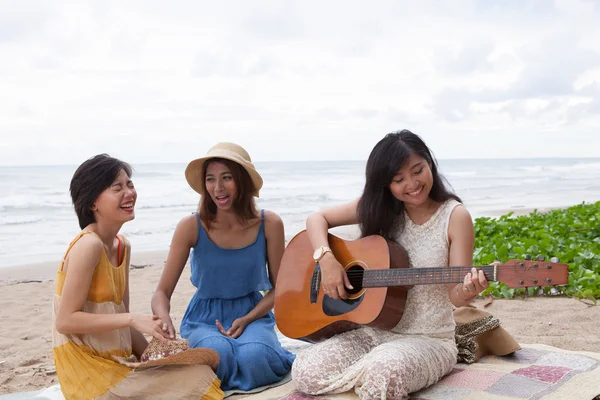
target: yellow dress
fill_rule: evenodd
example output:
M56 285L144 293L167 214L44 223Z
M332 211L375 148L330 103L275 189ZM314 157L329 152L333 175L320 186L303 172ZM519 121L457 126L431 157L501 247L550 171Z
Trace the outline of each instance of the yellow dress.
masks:
M53 357L61 390L66 399L191 399L215 400L223 398L220 382L213 370L207 365L164 366L140 370L133 370L113 360L112 356L126 357L132 355L132 344L130 332L128 327L107 332L91 334L60 334L56 328L56 317L65 280L68 273L63 271L64 259L74 244L84 235L92 232L82 231L70 244L57 273L56 290L53 302ZM123 301L126 285L126 253L119 267L113 267L104 250L95 269L86 300L82 311L95 314L114 314L127 312Z

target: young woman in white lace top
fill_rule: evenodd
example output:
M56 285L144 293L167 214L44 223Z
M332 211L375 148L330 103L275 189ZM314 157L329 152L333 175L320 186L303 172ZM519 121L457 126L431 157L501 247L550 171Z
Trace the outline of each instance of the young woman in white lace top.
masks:
M404 399L411 393L433 384L450 372L457 361L457 350L454 337L455 324L452 313L452 306L461 307L489 285L482 273L473 269L460 284L416 285L409 291L403 317L396 327L389 331L364 327L337 335L298 354L292 369L292 375L300 391L313 395L343 392L354 389L360 399ZM345 225L360 224L362 236L381 235L398 243L407 250L410 260L410 267L459 266L471 265L474 246L474 231L471 217L459 198L448 189L431 152L419 136L407 130L386 135L372 150L366 166L366 181L363 193L359 199L312 214L307 220L307 230L314 250L328 246L327 234L329 228ZM328 296L336 299L347 298L346 288L351 288L347 275L333 254L326 251L320 260L323 289Z

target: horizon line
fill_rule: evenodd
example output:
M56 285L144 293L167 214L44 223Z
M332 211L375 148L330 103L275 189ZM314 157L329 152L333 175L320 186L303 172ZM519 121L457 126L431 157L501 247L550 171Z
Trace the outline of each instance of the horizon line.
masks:
M553 157L549 156L541 157L496 157L492 158L488 157L483 157L479 158L475 157L469 158L436 158L437 161L464 161L495 160L521 160L530 159L537 160L560 159L566 160L570 159L593 160L600 160L600 157L584 157L562 156L557 156ZM339 162L366 162L368 159L339 159L335 160L331 159L327 159L301 160L296 159L292 160L253 160L253 163L295 163L324 162L328 163ZM15 167L59 167L63 166L68 167L80 165L75 163L65 164L55 163L57 164L0 164L0 168ZM127 162L131 165L157 165L180 164L184 165L189 163L189 161L159 161L155 162Z

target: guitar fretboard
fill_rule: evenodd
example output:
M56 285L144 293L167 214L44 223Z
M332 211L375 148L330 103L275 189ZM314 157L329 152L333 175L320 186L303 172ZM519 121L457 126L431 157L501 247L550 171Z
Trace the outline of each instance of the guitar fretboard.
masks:
M443 267L421 268L408 268L377 270L366 270L363 272L362 283L362 287L379 287L432 284L458 283L463 282L465 275L472 270L473 266L464 266L460 267ZM483 271L488 281L492 281L496 280L495 273L495 268L492 264L491 266L481 266L476 268Z

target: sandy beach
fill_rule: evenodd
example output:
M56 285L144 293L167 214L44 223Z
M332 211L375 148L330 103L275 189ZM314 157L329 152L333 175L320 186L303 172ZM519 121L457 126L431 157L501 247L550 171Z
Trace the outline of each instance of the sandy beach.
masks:
M54 288L54 272L58 264L53 262L18 267L0 269L0 301L2 305L0 316L0 393L35 390L56 384L57 380L51 352L51 304ZM588 305L575 299L560 297L537 297L508 300L494 300L489 305L489 299L478 300L475 304L497 316L505 328L521 343L542 343L569 350L600 351L600 337L597 333L600 319L600 307ZM151 296L160 276L166 253L133 253L131 276L131 312L149 313ZM195 291L189 280L190 270L186 268L173 296L172 318L178 328L188 301Z
M398 397L405 392L421 400L600 399L600 195L600 41L600 1L470 1L457 7L450 2L378 2L337 5L305 2L267 4L263 9L247 1L228 8L216 3L117 2L82 1L72 2L6 2L0 15L1 86L0 146L0 400L22 400L24 393L49 388L61 397L53 354L53 315L57 271L70 242L94 220L107 250L114 224L131 245L128 290L130 312L151 317L151 301L171 248L190 244L194 218L208 217L206 199L218 205L217 232L197 227L202 289L196 293L188 261L171 298L170 311L177 333L194 294L242 296L246 290L264 289L263 258L272 260L278 234L272 215L262 218L258 238L245 247L249 233L233 219L248 213L248 192L257 211L275 212L285 228L279 246L305 230L308 216L327 209L324 225L361 221L368 232L405 245L410 265L423 268L404 274L372 274L372 283L360 282L372 292L389 278L397 283L459 282L472 263L497 282L486 289L466 283L463 294L481 292L470 304L499 318L501 326L524 346L518 355L444 369L443 348L432 362L422 341L413 352L394 342L356 363L320 347L306 353L306 386L298 376L250 400L297 400L309 393L326 393L318 400L341 400L331 393L355 388L357 397ZM432 311L443 300L450 319L445 287L411 297L405 322L415 318L423 335L443 329ZM87 312L113 312L123 296L105 292L109 283L122 285L123 277L99 278L99 261L91 288L77 281ZM269 351L247 350L268 345L257 329L257 344L230 341L238 363L256 374L242 372L239 386L262 392L259 363ZM76 379L73 391L106 393L123 374L91 365L87 385ZM119 349L122 334L97 332L88 347L106 357ZM201 300L194 311L212 321L240 314ZM68 317L62 332L105 330L101 314L89 315L102 326L83 329L87 322ZM345 266L382 264L369 261L367 246L362 246ZM358 238L357 225L332 228L329 232L349 241ZM276 315L284 333L283 316L308 326L297 307ZM126 398L149 380L130 376ZM300 355L302 344L279 336L283 346ZM166 376L169 388L187 388L187 382ZM322 309L330 318L343 309L325 304ZM71 369L81 378L89 359ZM463 210L454 213L455 200L469 212L474 230ZM376 253L393 262L395 250ZM57 360L65 394L67 390L61 360ZM465 268L439 271L442 263ZM379 344L377 334L361 342ZM267 359L274 374L281 364ZM374 307L364 297L355 305ZM362 198L356 210L348 204ZM124 253L120 240L116 260Z

